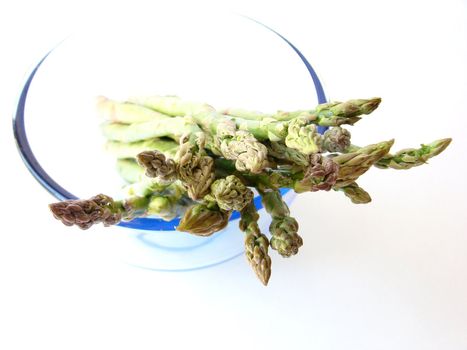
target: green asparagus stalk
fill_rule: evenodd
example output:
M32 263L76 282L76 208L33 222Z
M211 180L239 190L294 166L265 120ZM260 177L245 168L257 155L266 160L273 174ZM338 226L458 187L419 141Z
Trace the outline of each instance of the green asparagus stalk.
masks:
M309 191L313 192L322 190L329 191L335 184L338 178L340 172L339 165L332 158L325 157L320 154L312 154L309 158L309 165L303 170L303 177L294 183L294 190L298 193Z
M172 183L162 181L156 178L150 178L143 176L140 181L124 186L121 191L122 197L146 197L154 193L162 193L168 189L172 184Z
M370 195L355 182L354 182L342 187L336 189L343 192L354 204L365 204L371 202L371 198Z
M144 197L131 197L127 199L119 201L114 201L111 197L101 194L86 200L68 200L50 204L49 207L56 219L61 221L64 225L69 226L76 225L82 229L87 229L95 224L101 223L105 226L115 225L122 220L130 220L138 216L144 215L147 209L148 203L148 198Z
M452 140L450 137L445 139L440 139L428 144L422 144L419 149L410 148L402 150L393 155L389 154L385 156L376 162L375 166L382 169L390 168L400 170L404 170L421 165L426 164L428 159L438 155L446 149Z
M140 153L137 157L139 164L145 168L147 177L156 178L160 181L172 181L179 179L187 191L190 198L194 200L198 200L204 197L209 191L211 185L215 178L213 158L207 155L202 147L192 147L192 142L183 138L174 160L168 159L160 151L148 151Z
M221 230L227 226L232 211L224 211L214 204L209 204L199 203L188 208L183 216L177 229L178 231L185 232L200 236L209 236Z
M280 160L286 163L293 164L304 167L308 165L309 156L304 154L297 150L293 148L287 147L284 143L280 142L270 142L266 143L268 154L269 156L274 158L276 162Z
M333 159L317 154L309 155L308 166L295 169L266 169L260 173L254 174L237 171L232 163L228 160L217 158L215 159L216 177L224 177L233 174L242 180L247 186L254 187L260 190L277 190L281 188L287 188L294 189L295 192L300 193L309 191L330 190L334 185L337 180L339 170L339 166L335 163Z
M289 121L278 121L272 118L267 118L260 120L250 120L238 118L233 118L235 121L238 129L247 131L252 134L255 138L261 141L267 141L265 140L285 142L288 147L294 148L305 154L320 152L321 136L317 131L316 125L312 124L306 118L295 118Z
M272 236L270 243L272 248L278 251L278 253L284 257L289 257L298 253L299 248L303 245L303 239L297 234L299 226L297 221L290 216L290 212L288 206L283 200L279 191L269 190L271 191L260 191L263 205L267 212L271 215L272 219L269 229Z
M208 113L200 113L193 115L193 118L204 131L212 136L209 140L207 146L214 152L219 151L222 156L228 159L235 161L236 168L241 171L249 171L255 173L259 172L267 166L267 148L253 136L249 131L237 130L235 122L227 118L216 112L210 112Z
M188 197L186 197L184 189L180 186L174 185L170 185L168 191L163 192L166 194L159 194L157 193L150 196L147 213L149 215L155 215L161 218L166 221L170 221L177 217L180 217L186 211L188 207L194 204Z
M259 112L249 111L241 109L232 108L221 111L221 113L244 119L255 120L261 120L271 118L280 121L289 121L296 118L303 118L315 124L322 126L338 126L344 124L348 124L352 125L359 120L361 115L369 114L375 110L381 102L381 98L373 98L369 99L363 99L351 100L344 102L334 102L318 105L315 110L301 110L290 112L279 111L274 114L266 114Z
M235 121L236 125L239 130L244 130L250 132L254 137L260 141L268 140L275 141L282 141L287 137L288 122L279 122L272 118L266 118L259 120L252 120L244 119L236 117L232 117L232 120Z
M271 266L272 264L271 259L268 253L269 243L268 238L263 234L261 232L258 225L259 216L255 206L251 200L241 211L241 219L239 223L240 230L245 231L245 254L248 262L260 281L265 285L267 285L271 274Z
M113 122L128 124L145 122L153 120L157 120L162 117L166 117L168 116L143 106L131 103L122 103L111 100L103 96L99 96L96 100L96 107L98 115L104 119Z
M288 124L288 130L287 135L285 139L285 143L288 147L293 148L298 150L304 154L310 154L320 152L321 136L318 132L316 125L308 124L306 120L301 118L297 118L292 120Z
M108 140L115 141L119 141L128 143L161 137L168 137L178 142L183 135L194 134L201 131L197 125L189 118L181 117L161 117L161 118L139 123L127 124L108 122L103 123L101 126L102 133Z
M133 184L143 179L144 173L144 169L133 159L117 159L117 171L121 178L128 183Z
M151 150L157 150L161 152L168 157L174 157L177 151L178 145L175 141L168 139L153 138L145 140L128 143L121 142L117 141L107 141L104 147L107 152L111 155L117 158L135 158L140 153L144 151Z
M137 161L140 166L145 170L145 175L150 178L158 178L163 181L172 182L176 179L176 174L177 170L176 168L176 164L171 158L167 159L165 155L161 152L157 150L151 150L149 151L143 151L137 155Z
M386 155L389 151L395 140L389 140L361 148L352 153L342 154L332 157L333 161L339 165L339 171L338 178L335 185L336 188L344 187L353 183L360 176L370 169L369 168Z
M320 134L317 131L316 125L310 124L309 121L304 118L296 118L289 121L282 122L271 118L267 118L260 120L252 120L237 118L233 117L238 129L246 131L252 134L257 140L264 141L268 140L285 142L287 146L298 150L305 154L315 153L319 151L319 147L321 140Z
M395 154L388 154L376 162L375 166L382 169L386 169L390 168L398 170L405 170L428 163L428 159L438 155L448 147L452 140L451 138L446 138L444 139L440 139L428 144L422 144L420 148L416 149L412 148L404 149L399 151ZM354 145L350 145L345 151L347 153L357 152L361 147Z
M333 127L325 132L322 138L322 150L330 152L343 152L350 147L350 143L351 135L349 131L341 127Z
M261 143L248 131L238 131L235 122L231 119L219 113L210 105L187 101L184 101L177 97L173 96L152 96L150 97L132 98L130 101L172 116L190 116L204 131L212 136L206 146L214 152L218 151L223 157L236 161L236 166L238 170L243 171L260 172L267 164L267 148Z
M176 156L176 165L177 176L187 191L190 198L194 200L199 200L209 193L211 185L215 179L214 163L214 159L205 154L202 143L196 151L188 141L183 142L183 139Z
M193 115L201 113L205 113L214 112L215 110L213 107L207 104L188 101L183 100L176 96L148 96L144 97L133 97L128 100L129 102L140 105L165 114L172 116L178 116Z
M210 185L211 192L203 198L209 202L215 202L222 210L229 211L235 210L240 211L253 200L253 192L242 183L240 179L233 175L230 175L225 178L218 179Z
M250 133L243 131L236 131L233 136L226 136L218 138L214 138L215 144L210 150L219 149L223 157L227 159L234 160L236 168L240 171L248 171L252 173L257 173L264 169L268 165L267 156L267 149L265 145L257 141Z

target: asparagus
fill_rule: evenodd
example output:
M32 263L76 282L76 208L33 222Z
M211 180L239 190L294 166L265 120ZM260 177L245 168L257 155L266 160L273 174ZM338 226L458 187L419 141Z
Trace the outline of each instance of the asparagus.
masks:
M183 117L176 117L172 118L168 117L161 118L140 123L126 124L110 122L104 122L101 126L102 133L108 140L125 142L127 143L155 138L158 137L168 137L178 142L183 135L190 134L194 134L200 131L199 127L189 118Z
M348 149L351 143L350 142L351 135L349 131L341 127L334 127L329 129L323 134L322 143L322 149L329 152L343 152Z
M121 178L125 181L130 184L135 183L139 181L143 178L144 174L144 169L133 159L118 159L116 165L117 171Z
M422 144L419 149L410 148L401 150L394 154L387 154L375 163L374 166L382 169L386 169L390 168L398 170L406 170L421 165L426 164L428 159L438 155L448 147L452 140L451 138L446 138L444 139L440 139L428 144ZM348 153L356 152L362 148L352 144L344 151Z
M171 157L175 156L178 146L178 145L175 141L168 139L153 138L145 140L128 143L116 141L107 141L104 147L107 152L113 156L117 158L135 158L140 153L144 151L151 150L157 150L165 154L166 156Z
M185 211L190 202L183 194L184 192L172 185L171 188L164 191L166 195L158 194L155 191L152 195L140 196L130 196L124 199L116 201L110 197L102 194L98 195L86 200L68 200L50 204L49 206L55 218L67 226L76 225L82 229L89 229L93 224L103 223L104 227L117 224L122 220L131 220L137 217L149 215L156 215L165 220L170 221Z
M309 157L308 156L293 148L287 147L284 143L280 142L270 142L266 144L267 147L268 155L274 158L276 162L280 160L286 163L289 163L304 167L308 165L308 161Z
M171 116L175 116L194 115L200 113L212 112L216 110L211 106L207 104L203 103L198 103L190 101L185 101L176 96L161 96L153 95L155 96L137 97L131 97L128 101L132 103L140 105L165 114Z
M82 229L87 229L96 224L101 223L105 226L115 225L122 220L130 220L135 217L142 215L146 211L148 203L148 198L144 197L133 197L120 201L114 201L111 197L101 194L86 200L68 200L50 204L49 207L56 219L61 221L64 225L69 226L76 225Z
M139 197L145 197L154 193L161 193L167 190L173 183L166 182L156 178L150 178L143 176L139 181L128 185L124 186L121 191L123 197L130 197L134 196ZM174 186L178 186L180 185L175 183Z
M222 209L228 211L235 210L240 211L253 200L253 192L241 182L239 178L233 175L230 175L225 178L219 179L213 182L210 187L211 191L209 194L204 197L204 200L215 202Z
M337 180L335 186L337 188L344 187L354 182L360 176L370 169L369 168L386 155L389 151L395 140L390 140L367 146L359 149L354 152L338 155L332 158L334 162L339 165L339 171Z
M251 120L234 117L227 117L233 119L231 120L235 121L236 125L239 130L244 130L249 132L257 139L261 141L267 140L276 141L283 141L287 135L288 123L286 122L279 122L272 118L266 118L259 120Z
M338 178L340 172L339 165L333 159L325 157L320 154L314 154L309 157L309 164L303 173L303 178L298 181L294 184L294 190L298 193L309 191L315 192L321 190L329 191L335 184Z
M193 205L193 202L186 196L184 191L181 186L173 186L173 184L165 194L154 194L150 197L147 211L147 215L155 215L161 218L166 221L170 221L182 215L186 210L188 206Z
M97 103L98 112L105 121L102 125L103 134L107 139L106 150L117 158L117 170L130 184L124 187L122 199L116 200L104 195L98 195L87 200L74 200L51 204L50 208L54 216L68 226L76 225L84 229L99 223L108 226L140 216L155 215L167 221L182 215L178 230L201 236L208 236L226 227L233 210L241 211L240 229L245 232L245 252L247 260L263 284L267 285L271 272L271 260L268 254L269 245L285 258L295 255L303 243L298 231L299 226L281 197L279 189L288 187L298 193L307 191L332 190L343 192L355 205L372 201L370 195L355 182L373 165L380 168L408 169L425 163L428 159L441 153L450 143L452 139L441 139L417 149L405 149L393 154L389 154L393 139L364 147L350 144L350 132L340 126L344 124L353 124L376 109L380 102L379 98L322 104L313 109L271 114L234 109L218 112L208 104L188 102L174 96L153 96L141 98L133 98L123 103L99 97ZM259 216L253 202L253 192L249 187L257 188L265 208L272 218L269 228L271 235L270 243L257 224ZM333 127L322 135L317 132L317 126L329 126Z
M223 110L222 113L244 119L255 120L262 120L270 118L280 121L289 121L296 118L305 118L310 122L322 126L338 126L344 124L348 124L352 125L359 120L361 115L369 114L375 110L381 102L381 98L373 98L369 99L361 99L351 100L344 102L333 102L318 105L315 110L301 110L290 112L279 111L275 114L266 114L259 112L249 111L241 109L232 108Z
M267 285L271 274L271 267L272 263L268 251L269 242L266 236L260 232L258 224L259 215L258 214L255 205L250 201L241 211L241 219L239 223L239 227L245 234L245 254L248 262L259 279L264 285Z
M212 203L209 204L199 203L188 208L183 216L177 229L178 231L185 232L200 236L209 236L221 230L227 226L232 211L225 211L221 209L216 205Z
M295 192L300 193L308 191L329 190L333 187L338 176L339 167L332 158L324 157L319 154L308 155L308 165L305 167L286 169L266 169L262 172L257 174L236 171L233 164L229 160L215 158L216 177L225 177L232 173L239 178L248 186L255 187L259 190L277 190L281 188L287 188L294 189Z
M296 118L286 122L278 121L272 118L267 118L260 120L252 120L237 118L233 118L239 130L243 130L252 134L257 140L264 141L269 140L275 142L279 141L284 142L290 147L298 150L306 154L319 152L320 135L317 131L316 125L309 125L309 121L304 118Z
M241 171L246 170L253 172L260 172L267 164L267 148L261 143L248 131L237 131L235 122L229 118L215 111L215 109L209 105L186 101L174 96L153 96L144 98L132 98L131 101L175 117L180 115L189 116L207 133L211 135L211 141L206 146L215 152L220 152L220 155L228 159L235 160L237 169Z
M365 204L371 202L371 198L370 195L355 182L353 182L346 186L341 187L336 189L342 191L347 197L351 199L352 203L357 204Z
M283 200L279 191L270 190L268 191L261 191L262 203L267 212L271 215L272 219L269 229L272 236L270 241L271 247L284 257L289 257L298 253L299 248L303 245L303 240L297 233L299 226L296 220L290 216L290 212L288 206Z
M152 178L158 178L162 180L169 181L174 180L176 176L176 165L173 159L166 159L166 156L161 152L157 150L150 151L146 151L142 152L137 155L137 161L142 168L145 169L145 176Z
M285 142L288 147L294 148L305 154L314 153L319 152L320 136L315 125L310 125L305 119L297 118L288 122L277 122L270 118L261 121L238 119L240 118L234 118L238 129L251 134L256 140L265 141L269 140L275 142Z
M152 178L156 178L162 181L172 181L179 179L187 191L190 198L197 200L205 196L209 191L211 184L214 180L215 176L213 167L214 163L213 158L205 154L202 148L197 150L192 147L190 142L183 139L176 155L176 162L172 159L167 159L160 151L148 151L140 153L137 157L139 164L146 169L146 175Z
M255 173L259 172L267 166L267 148L254 137L249 131L239 130L237 131L235 122L223 116L216 112L210 112L208 113L200 113L193 115L193 118L203 130L211 135L206 146L214 152L219 152L224 157L231 160L235 160L236 168L241 171L249 171Z
M162 118L168 116L161 113L137 104L129 103L122 103L111 100L103 96L99 96L96 100L96 108L99 116L106 120L127 124L145 122Z
M267 148L261 143L256 140L250 133L243 131L236 131L234 135L225 137L219 140L214 149L220 149L221 153L226 159L235 160L235 166L240 171L249 171L252 173L257 173L264 169L267 165Z
M388 154L376 162L375 166L382 169L390 168L399 170L403 169L404 170L421 165L426 164L428 159L438 155L448 147L452 140L451 138L446 138L444 139L440 139L428 144L422 144L419 149L410 148L399 151L395 155Z
M321 135L318 133L316 125L308 124L306 120L301 118L296 118L289 122L287 135L285 139L285 144L289 147L299 150L301 153L308 154L316 153L320 151Z

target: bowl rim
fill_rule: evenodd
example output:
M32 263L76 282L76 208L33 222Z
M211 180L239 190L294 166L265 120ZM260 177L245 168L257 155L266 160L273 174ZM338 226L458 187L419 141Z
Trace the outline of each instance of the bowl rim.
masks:
M43 63L47 58L63 41L63 40L46 53L32 69L25 80L21 90L13 117L13 131L18 151L26 167L36 180L51 194L59 200L70 200L77 199L77 197L58 184L43 168L36 158L30 146L25 127L25 110L29 89L35 75ZM254 22L276 35L286 43L299 57L306 68L313 82L318 102L320 104L327 102L326 96L323 87L319 78L313 67L299 49L280 33L267 25L257 20L247 16L239 15ZM135 219L125 222L120 222L118 226L139 230L152 231L175 231L180 221L180 217L169 221L165 221L159 218L148 217ZM260 196L254 197L254 203L258 210L263 207ZM236 211L231 216L230 220L235 220L240 217L240 213ZM325 132L328 128L319 126L317 131L321 134ZM280 189L281 195L286 193L291 189Z

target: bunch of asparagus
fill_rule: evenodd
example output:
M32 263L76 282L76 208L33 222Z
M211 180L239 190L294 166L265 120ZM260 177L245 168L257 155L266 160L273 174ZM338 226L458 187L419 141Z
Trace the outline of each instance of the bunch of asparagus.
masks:
M267 114L235 108L218 110L207 104L186 101L174 96L134 97L122 103L101 96L97 100L97 110L104 120L101 127L106 140L105 149L117 158L117 169L127 184L119 201L101 194L86 200L72 200L51 204L50 208L54 216L66 225L77 225L85 230L98 222L107 226L142 216L156 215L166 220L182 217L177 230L201 236L208 236L226 227L233 211L239 211L241 216L239 227L245 234L245 252L247 260L262 283L267 285L271 272L270 247L284 257L295 255L303 243L297 220L293 218L279 191L283 187L299 193L332 190L341 192L356 204L371 202L370 195L356 183L357 179L373 166L384 169L409 169L426 163L428 159L441 153L449 144L452 139L441 139L414 149L405 149L393 154L389 153L393 139L361 147L351 143L351 133L341 125L352 125L375 110L381 102L380 98L350 100L346 102L334 102L318 105L315 109ZM257 209L253 203L254 191L260 194L265 211L273 218L269 227L270 238L259 230ZM322 134L319 127L328 127Z

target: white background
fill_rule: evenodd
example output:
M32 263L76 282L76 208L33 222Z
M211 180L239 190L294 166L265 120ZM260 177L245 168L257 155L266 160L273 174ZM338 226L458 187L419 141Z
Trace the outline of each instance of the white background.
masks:
M237 348L346 349L467 349L467 192L466 188L467 3L460 1L335 2L331 1L286 2L282 4L237 2L225 7L247 14L273 26L296 44L316 67L330 97L341 100L378 95L383 97L381 108L352 131L362 144L396 137L395 149L410 147L444 137L453 137L454 141L447 151L428 165L405 172L373 170L359 182L372 194L373 202L365 206L353 206L338 193L303 194L294 203L291 210L300 222L305 244L298 255L288 260L273 256L273 275L267 289L258 283L242 257L209 269L186 273L159 273L132 268L102 257L101 247L92 243L92 231L83 232L64 228L51 218L46 205L54 200L29 174L16 152L11 129L11 117L18 92L25 74L36 59L71 28L85 23L88 16L111 15L116 3L5 1L0 5L0 142L1 146L0 311L0 349L199 349ZM142 11L160 11L162 4L129 2L120 6L140 6Z

